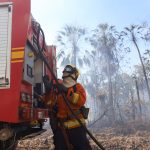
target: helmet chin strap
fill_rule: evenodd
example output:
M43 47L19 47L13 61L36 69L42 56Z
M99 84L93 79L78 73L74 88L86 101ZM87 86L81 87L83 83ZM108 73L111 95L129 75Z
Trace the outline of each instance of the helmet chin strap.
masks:
M77 78L72 77L71 75L69 75L61 77L64 79L70 77L71 77L75 82Z

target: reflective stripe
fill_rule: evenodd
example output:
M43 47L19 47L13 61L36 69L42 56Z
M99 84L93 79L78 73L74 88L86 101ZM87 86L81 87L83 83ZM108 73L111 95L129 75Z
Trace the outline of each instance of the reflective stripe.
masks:
M16 48L12 48L12 51L20 50L24 50L25 47L18 47Z
M77 103L79 100L79 94L77 93L73 93L71 102L74 104L78 104Z
M23 62L24 56L24 47L19 47L15 48L12 48L11 57L11 63L14 63Z
M11 63L23 62L23 60L12 60Z
M64 125L65 127L71 129L69 128L73 128L81 126L79 122L75 119L71 120L69 120L65 122L64 121ZM82 118L79 120L84 124L85 124L85 120L86 119Z
M12 59L23 58L24 56L24 51L14 51L16 52L12 52Z

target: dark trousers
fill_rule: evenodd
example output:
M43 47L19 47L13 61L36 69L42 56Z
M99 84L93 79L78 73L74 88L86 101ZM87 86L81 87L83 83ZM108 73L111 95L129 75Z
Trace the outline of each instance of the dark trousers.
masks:
M77 127L79 128L68 129L66 130L70 144L73 146L73 150L92 150L92 149L86 136L85 128L84 130L83 127ZM58 127L57 131L54 132L54 138L53 136L54 140L55 150L68 150L67 147L64 136L61 129L59 128Z

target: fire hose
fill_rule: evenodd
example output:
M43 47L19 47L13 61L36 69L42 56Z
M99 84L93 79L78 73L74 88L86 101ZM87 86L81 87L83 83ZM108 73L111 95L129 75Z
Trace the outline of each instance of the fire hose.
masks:
M45 64L49 70L54 79L56 83L57 88L59 87L57 86L59 83L57 78L53 72L53 71L50 66L47 60L46 60L44 55L42 51L44 51L45 47L45 38L44 33L39 24L38 25L38 29L37 38L38 54ZM101 150L105 150L105 148L101 145L103 144L99 143L89 130L87 128L76 115L70 106L69 101L68 101L66 96L60 92L60 94L61 94L63 98L65 103L69 110L72 114L74 117L85 130L86 132L97 145ZM43 37L43 43L41 48L39 41L40 37L40 36L41 33Z

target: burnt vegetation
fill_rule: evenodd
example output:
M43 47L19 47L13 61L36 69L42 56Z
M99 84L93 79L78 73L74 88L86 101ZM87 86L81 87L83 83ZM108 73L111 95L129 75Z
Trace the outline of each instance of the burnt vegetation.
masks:
M66 64L74 62L81 71L80 82L82 82L86 88L88 95L87 106L90 106L90 113L88 123L89 128L94 132L104 132L104 134L98 136L100 139L105 137L109 141L113 140L108 136L107 138L104 130L108 127L107 133L113 134L112 138L120 138L123 142L127 137L126 142L131 135L135 136L130 139L132 142L131 146L127 141L126 145L130 145L129 147L119 147L118 143L118 149L138 149L147 148L143 146L149 142L145 142L149 139L150 109L150 90L149 86L150 78L150 71L149 67L150 59L150 52L149 48L150 36L150 27L148 23L141 23L143 24L131 25L125 28L118 32L117 27L106 24L99 24L96 28L91 31L87 29L67 25L59 32L57 41L58 47L58 61L62 66ZM109 149L117 149L117 146L108 148L104 141L104 145ZM139 138L145 138L146 141L142 143ZM139 140L139 142L135 141Z
M149 48L150 36L150 26L146 23L125 27L122 31L117 31L116 27L105 24L99 24L94 30L90 31L82 27L66 25L58 34L57 43L57 57L58 67L64 66L69 63L74 64L78 67L81 73L79 80L85 86L87 93L87 105L90 109L90 113L87 122L88 127L93 133L96 139L108 150L143 150L141 149L150 150L150 143L149 145L150 138L150 91L149 87L150 77L150 52ZM25 148L28 149L34 149L35 144L37 149L54 149L52 138L52 135L49 130L41 136L28 140L22 140L18 142L18 150ZM97 150L98 148L94 142L90 140L93 149Z

